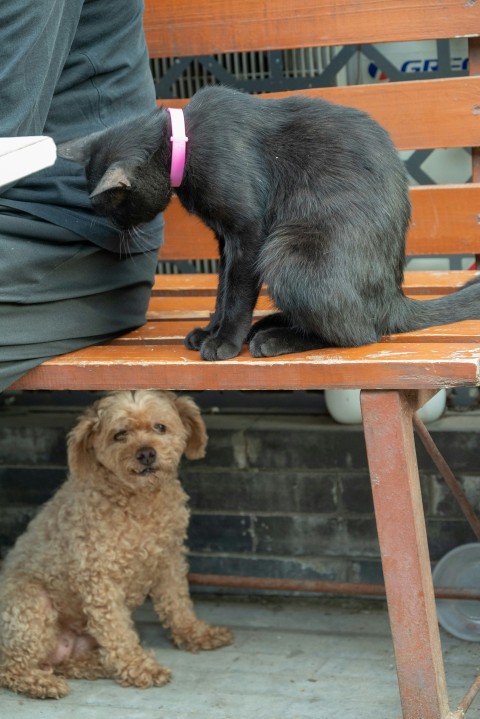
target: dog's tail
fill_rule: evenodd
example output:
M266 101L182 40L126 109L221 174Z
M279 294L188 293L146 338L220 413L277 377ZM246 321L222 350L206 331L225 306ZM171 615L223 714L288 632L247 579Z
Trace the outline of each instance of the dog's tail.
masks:
M470 281L456 292L437 299L429 300L416 300L402 296L400 302L397 306L390 322L389 333L401 333L469 319L480 320L480 276Z

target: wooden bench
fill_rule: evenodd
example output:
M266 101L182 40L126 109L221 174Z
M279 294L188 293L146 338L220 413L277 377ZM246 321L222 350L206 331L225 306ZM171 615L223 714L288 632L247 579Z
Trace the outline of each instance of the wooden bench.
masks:
M350 349L328 349L275 358L252 359L246 348L238 358L218 363L206 362L183 346L183 336L194 326L204 323L213 309L216 277L210 274L170 274L156 278L146 325L113 341L52 359L25 375L11 389L98 390L148 388L183 390L309 390L361 388L364 426L404 719L443 719L463 716L460 710L450 715L435 607L412 424L415 410L439 389L478 385L480 362L480 321L471 321L386 338L372 346ZM389 130L399 150L475 147L480 144L480 3L459 0L386 0L382 2L242 0L147 0L145 26L152 58L206 55L217 53L469 37L470 76L304 90L305 93L365 109ZM475 148L472 154L473 184L412 187L413 221L408 240L408 255L480 255L480 155ZM217 257L217 248L208 231L173 202L166 212L167 232L161 260L186 260ZM406 272L405 287L409 295L426 298L451 292L473 276L472 271ZM269 300L263 292L256 310L257 317L268 309Z

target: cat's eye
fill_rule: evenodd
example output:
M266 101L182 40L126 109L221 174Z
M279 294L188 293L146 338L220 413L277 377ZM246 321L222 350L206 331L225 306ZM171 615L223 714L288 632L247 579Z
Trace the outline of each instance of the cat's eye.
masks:
M160 423L156 423L155 425L154 423L154 430L158 433L165 433L167 428L166 427L165 425Z
M116 432L113 437L114 441L118 442L123 441L126 439L127 435L127 430L122 430L117 432Z

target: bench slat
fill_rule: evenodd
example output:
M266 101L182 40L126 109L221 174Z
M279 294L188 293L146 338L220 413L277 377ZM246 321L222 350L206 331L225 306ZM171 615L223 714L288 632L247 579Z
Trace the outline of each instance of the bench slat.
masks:
M465 77L419 80L326 88L313 88L305 92L299 90L297 94L307 94L313 97L321 97L339 104L355 107L368 113L384 127L388 130L398 150L406 150L473 146L478 142L480 121L478 117L480 77L469 76ZM441 122L436 121L440 107L442 115ZM271 93L272 97L282 97L284 93Z
M411 189L410 195L412 203L412 224L407 237L407 255L426 254L476 254L480 252L480 184L461 185L418 186Z
M196 297L191 295L168 296L164 297L156 295L151 298L148 309L148 319L175 319L207 318L214 309L215 305L215 295L204 295ZM255 313L257 317L270 312L274 311L274 306L269 296L265 294L261 294L258 299ZM416 296L413 292L408 295L417 299L426 299L425 295L421 296ZM436 295L428 295L428 299L433 299Z
M410 193L412 204L412 224L407 237L407 255L433 254L480 254L480 224L479 219L480 197L480 183L464 185L412 186ZM160 259L166 261L197 259L216 259L218 255L218 247L212 232L196 217L185 211L175 196L164 214L165 220L165 243L160 252Z
M480 112L479 108L480 76L459 77L348 86L312 88L299 91L278 92L257 95L269 99L298 95L322 98L343 105L355 107L368 113L389 131L398 150L405 150L476 146L479 141ZM189 100L166 100L162 103L174 107L184 107ZM441 107L441 122L435 122L439 109Z
M186 334L196 326L204 324L208 317L202 318L181 319L177 320L165 319L150 321L141 327L125 334L117 339L113 340L113 344L175 344L182 343ZM471 342L480 343L480 322L467 320L462 322L400 334L392 335L384 338L382 342L390 343L395 342L416 342L420 341L435 342Z
M215 305L215 295L207 296L207 295L196 297L188 295L189 296L166 296L168 297L155 296L150 299L148 311L151 318L157 316L161 319L167 313L175 312L178 313L194 313L194 318L200 312L213 312ZM256 309L268 311L272 311L273 306L270 299L267 295L261 295L258 300Z
M479 273L470 270L460 271L449 270L447 271L409 271L405 272L403 287L406 294L410 296L417 295L442 295L449 294L459 289L469 281L479 276Z
M277 0L198 0L194 4L190 0L146 0L144 22L148 46L152 57L170 57L268 49L276 49L447 38L465 36L478 32L480 20L480 7L475 3L452 0L390 0L356 3L346 0L309 0L282 2Z
M214 300L212 296L211 303L203 302L203 308L199 309L195 304L183 303L181 307L176 306L177 303L166 303L152 299L147 310L147 321L157 321L162 322L166 320L183 321L194 320L195 323L206 324L212 315L214 308ZM255 320L265 316L272 312L272 308L268 301L263 303L259 301L253 313L253 317ZM425 299L425 295L408 295L415 299L420 300ZM436 295L429 295L429 299L435 299Z
M465 271L406 271L404 279L404 289L407 294L424 295L435 295L448 294L456 290L475 277L480 276L480 272ZM153 291L153 296L214 296L217 289L218 275L214 273L198 273L196 274L165 274L156 276ZM267 292L264 287L263 293Z
M406 343L378 344L352 349L329 349L273 358L252 359L246 349L237 358L219 363L202 361L197 352L191 352L179 345L121 346L112 344L91 347L52 359L32 370L13 385L12 389L62 389L97 390L149 388L184 390L304 390L334 388L395 389L434 388L477 385L479 379L480 363L477 345L438 342L426 344Z

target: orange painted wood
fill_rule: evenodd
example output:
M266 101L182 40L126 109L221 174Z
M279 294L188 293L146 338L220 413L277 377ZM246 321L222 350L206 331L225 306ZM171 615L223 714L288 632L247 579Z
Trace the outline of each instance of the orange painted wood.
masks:
M184 336L194 328L206 324L205 319L198 319L170 319L164 320L148 321L141 327L126 333L112 341L113 344L174 344L183 343Z
M476 344L454 343L399 343L390 345L378 344L352 349L327 349L273 358L253 359L245 348L239 357L221 362L204 362L198 354L179 345L156 345L128 346L109 344L91 347L49 360L39 367L31 370L13 385L11 389L90 389L149 388L195 390L217 389L228 390L300 390L334 388L397 389L430 389L459 386L473 386L479 383L480 353Z
M460 322L418 330L411 332L386 336L382 341L386 343L393 342L437 342L472 343L480 347L480 321L476 320L468 320Z
M462 271L406 271L403 286L406 293L412 295L438 295L447 294L458 289L476 276L480 276L479 272L466 270ZM210 296L215 295L218 283L218 275L214 273L200 273L188 274L181 273L156 275L153 290L153 295L172 296L190 296L205 295ZM266 293L266 287L261 291Z
M440 79L325 88L314 88L303 91L283 93L270 93L271 98L299 94L306 94L312 97L318 96L337 103L355 107L368 113L388 130L397 148L401 150L472 146L479 142L480 119L479 100L480 77L444 78Z
M480 184L460 185L419 186L411 189L412 215L412 224L407 239L407 255L425 254L433 255L444 254L475 254L480 252Z
M114 344L150 343L148 342L167 344L179 340L183 341L186 334L195 327L205 325L210 317L206 311L203 316L192 317L184 316L171 317L167 312L165 319L159 312L156 319L150 319L146 324L139 328L129 332L114 340ZM387 336L381 341L386 343L401 342L453 342L457 343L462 342L480 344L480 321L468 320L461 322L405 333ZM259 312L254 314L255 318L261 317L263 313Z
M207 227L195 216L187 212L181 205L177 197L174 197L164 213L165 225L164 245L160 249L159 257L161 261L203 259L218 259L218 244L212 231Z
M215 295L194 297L190 296L167 297L157 296L151 298L149 305L148 311L150 319L168 319L182 314L186 320L191 317L206 316L215 309ZM259 297L257 304L257 310L271 311L273 307L271 300L268 296L264 295Z
M185 210L181 205L178 198L174 197L164 213L165 225L164 244L160 249L159 257L161 261L200 259L218 259L218 244L215 239L213 232L208 228L196 217Z
M480 254L480 184L412 187L410 193L412 205L412 224L407 239L407 255L428 254ZM218 257L218 246L213 234L200 220L183 209L177 198L173 198L165 213L165 243L160 251L160 260L214 259Z
M202 295L197 297L189 295L185 296L168 296L164 297L160 295L151 298L148 309L148 319L152 320L181 319L186 320L200 318L208 318L213 311L215 306L215 295ZM270 312L274 310L274 306L269 296L265 294L259 297L256 305L255 312L257 316ZM408 293L410 297L427 301L435 298L435 295L416 295Z
M189 0L146 0L144 22L148 46L152 57L165 57L199 55L225 52L298 47L320 46L447 38L480 33L480 8L477 3L463 0L372 0L361 2L346 0L244 0L198 0L194 3Z
M361 399L366 444L391 628L394 644L395 657L403 714L404 718L445 719L449 713L447 691L431 572L423 507L417 463L412 421L416 405L412 406L408 396L399 392L362 392Z
M184 313L194 317L199 315L206 316L215 309L215 295L193 296L169 296L163 297L162 295L151 297L148 310L150 318L167 319L169 314L172 312Z
M218 275L215 273L180 273L178 274L160 274L155 276L155 281L152 290L152 295L173 296L180 296L215 295L218 283Z
M388 130L398 150L474 146L479 143L480 113L479 93L480 89L480 76L465 77L347 86L314 88L297 91L270 93L258 96L268 99L280 98L295 95L304 95L323 98L342 105L355 107L368 113ZM189 100L163 102L173 106L185 106Z
M431 295L436 294L440 295L447 294L457 290L468 282L474 278L479 276L479 273L470 270L458 271L449 270L443 271L405 271L403 286L405 292L409 295Z
M469 75L480 75L480 38L470 38L468 42L469 70ZM477 146L472 148L472 178L474 182L480 181L480 150L478 146L480 143L476 143Z

